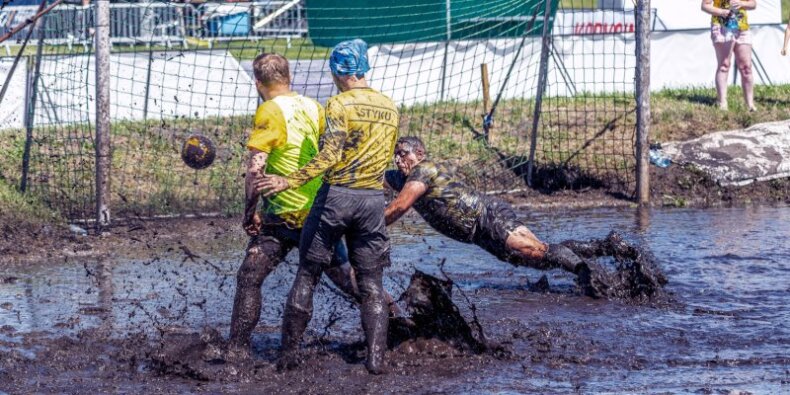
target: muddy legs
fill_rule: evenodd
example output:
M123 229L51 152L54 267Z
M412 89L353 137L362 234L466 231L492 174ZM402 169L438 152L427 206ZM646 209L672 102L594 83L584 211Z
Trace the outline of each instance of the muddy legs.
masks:
M383 288L381 270L377 273L367 273L357 272L356 276L362 302L360 306L363 330L366 336L368 348L368 356L366 367L371 374L381 374L384 370L384 355L386 350L388 322L388 309ZM280 371L293 369L301 363L299 355L299 346L312 314L313 293L320 277L320 273L312 273L301 266L297 272L295 281L287 302L283 318L282 331L282 348L281 355L277 363L277 369Z
M380 269L375 273L369 273L357 272L357 280L362 298L361 311L362 326L365 333L368 349L366 367L371 374L380 374L384 373L384 359L387 343L387 337L389 317L389 313L382 283L382 274Z
M300 364L299 347L304 333L312 315L314 290L320 278L321 272L313 273L301 266L300 266L296 274L295 280L287 300L283 317L282 330L282 344L281 355L277 363L278 371L293 369Z
M328 278L334 283L336 287L349 296L357 303L361 303L361 299L358 287L356 282L353 278L354 272L350 265L346 264L341 266L330 267L324 271Z
M607 276L602 267L592 260L584 260L571 249L564 244L551 244L548 249L544 257L544 261L552 267L556 267L561 268L569 272L576 274L576 284L585 295L593 297L599 297L604 295L608 285ZM588 251L582 250L583 253ZM586 256L590 255L582 254Z
M604 297L610 285L609 275L604 268L592 259L602 255L606 255L612 248L607 245L608 238L603 241L565 241L559 244L549 244L548 248L541 259L532 259L521 256L515 256L510 262L518 266L526 266L541 270L549 270L558 268L576 274L576 284L585 295L593 297Z
M237 287L234 300L229 340L229 345L239 350L247 350L250 345L251 334L260 319L260 314L262 301L261 292L261 286L265 278L281 260L280 244L275 242L257 243L254 239L248 248L247 253L237 275Z
M578 241L570 240L560 243L577 255L585 258L589 271L588 289L593 291L597 297L632 297L642 295L650 297L658 293L667 282L666 278L656 266L651 254L628 243L617 232L612 231L603 240ZM602 256L610 256L618 262L618 269L616 273L608 273L593 259ZM582 284L582 276L580 272L578 282Z

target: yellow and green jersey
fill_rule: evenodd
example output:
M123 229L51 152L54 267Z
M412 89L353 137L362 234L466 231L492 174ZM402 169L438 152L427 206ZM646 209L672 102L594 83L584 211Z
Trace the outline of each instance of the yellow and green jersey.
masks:
M295 93L281 95L260 105L255 113L254 126L247 144L248 148L268 153L265 173L285 176L297 170L309 162L318 152L319 139L324 130L325 121L323 107L317 102ZM295 228L301 227L311 207L315 196L322 183L319 177L314 177L297 188L286 190L264 200L264 213L276 215L288 225Z
M749 30L748 16L746 10L741 8L735 12L735 17L738 22L738 27L740 31L744 31ZM714 7L725 9L730 9L731 5L729 0L713 0ZM726 22L726 18L718 16L711 16L711 24L719 26L724 26Z
M346 91L330 98L326 107L326 118L327 130L321 139L321 150L307 165L287 177L291 188L304 184L324 173L324 182L334 185L358 189L383 189L383 180L384 172L391 162L397 138L399 115L397 108L390 98L371 88L363 88Z

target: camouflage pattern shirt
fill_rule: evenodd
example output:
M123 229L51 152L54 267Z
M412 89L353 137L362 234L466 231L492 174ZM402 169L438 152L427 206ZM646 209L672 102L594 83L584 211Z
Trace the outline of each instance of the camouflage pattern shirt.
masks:
M386 183L399 193L407 182L416 181L427 185L427 191L414 203L413 207L425 220L431 226L443 234L456 240L468 242L472 240L477 222L484 211L487 198L465 184L443 165L425 159L412 169L411 173L407 178L400 170L391 170L386 172Z
M399 121L399 113L394 103L386 96L371 88L360 88L343 92L329 99L326 106L326 132L321 136L319 153L305 166L287 176L290 188L298 187L319 175L324 174L324 182L333 185L358 189L383 189L384 172L391 162L395 147Z

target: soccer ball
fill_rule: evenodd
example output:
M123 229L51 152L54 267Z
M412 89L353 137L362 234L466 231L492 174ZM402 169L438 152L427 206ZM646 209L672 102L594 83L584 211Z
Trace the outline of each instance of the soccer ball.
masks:
M191 168L198 170L206 168L212 164L216 156L216 149L212 141L208 138L199 134L193 134L187 138L183 145L181 152L181 157L184 163Z

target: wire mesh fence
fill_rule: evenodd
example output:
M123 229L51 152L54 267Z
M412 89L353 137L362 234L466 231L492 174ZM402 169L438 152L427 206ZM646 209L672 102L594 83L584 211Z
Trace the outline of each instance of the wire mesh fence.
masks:
M226 213L239 213L242 206L242 162L255 108L260 104L251 71L251 60L262 51L280 53L290 60L293 90L324 103L336 91L326 62L332 46L343 39L361 37L370 43L370 85L391 97L401 107L401 134L422 137L432 158L451 163L468 184L493 193L525 188L533 133L536 138L532 187L547 189L601 186L632 190L634 175L634 49L632 11L584 9L591 2L576 0L496 0L483 3L470 0L411 0L378 5L336 0L312 0L192 5L177 3L113 3L111 26L125 26L110 32L114 45L110 60L112 172L109 203L115 217ZM35 25L39 31L24 54L29 60L9 80L27 91L14 108L9 95L2 107L21 111L0 111L1 177L25 187L73 220L90 218L94 211L95 66L92 41L92 7L59 6ZM216 162L206 170L191 170L180 161L179 152L184 139L195 132L212 138L219 150ZM16 35L6 52L15 56L23 36ZM58 11L82 12L83 17L65 18ZM0 70L7 70L13 56L0 59ZM542 68L545 72L545 88L538 83ZM536 111L536 98L542 98L542 106Z

